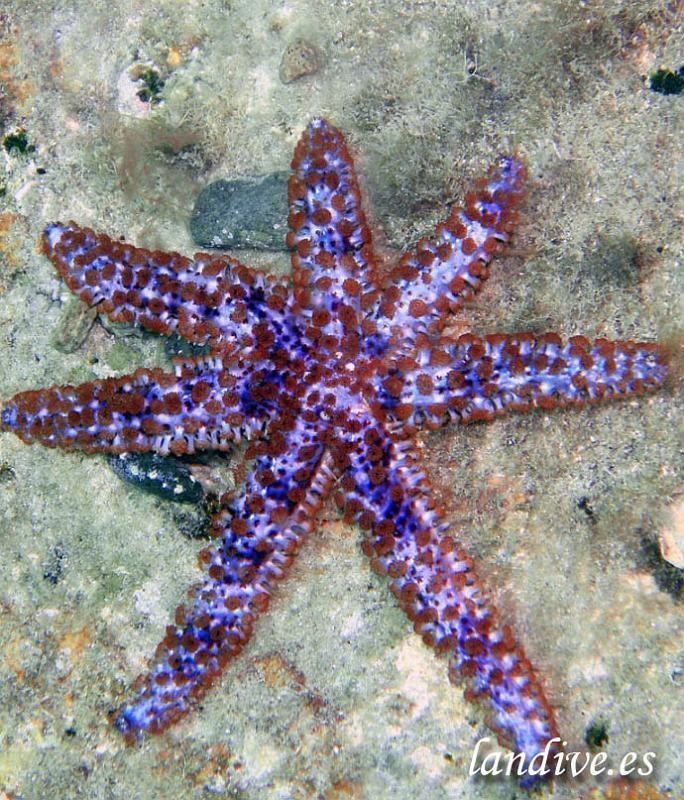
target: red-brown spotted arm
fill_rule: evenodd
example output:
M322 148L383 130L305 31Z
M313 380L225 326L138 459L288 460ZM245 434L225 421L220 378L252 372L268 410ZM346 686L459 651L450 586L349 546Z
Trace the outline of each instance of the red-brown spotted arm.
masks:
M71 222L67 224L55 223L45 229L42 242L44 252L54 263L70 290L88 305L96 305L114 321L136 323L154 332L166 335L177 333L194 343L216 346L240 344L250 337L254 326L266 322L284 325L291 300L288 289L283 285L269 282L262 273L248 268L231 258L196 254L194 260L172 253L148 250L117 241Z
M328 334L338 335L357 326L363 296L376 293L375 278L375 262L370 233L361 204L361 199L352 159L341 133L324 119L314 119L303 133L296 148L292 164L294 173L289 182L288 195L290 206L288 243L293 249L292 264L296 298L301 305L315 314L314 322Z
M622 398L656 388L662 384L666 373L664 350L656 344L598 339L592 344L583 336L572 337L565 345L557 334L552 333L536 336L530 333L498 334L481 338L467 333L457 340L415 350L411 355L396 358L386 375L376 379L383 407L391 418L414 425L424 423L431 427L440 426L451 419L462 423L492 419L509 411L524 412L536 407L546 409Z
M486 178L476 183L475 188L466 194L464 207L454 208L448 219L438 226L434 240L423 239L418 244L416 251L404 254L389 275L372 315L379 334L386 336L392 334L403 343L414 344L420 332L439 333L448 320L448 316L477 291L488 274L490 261L509 239L518 218L517 210L525 195L526 168L520 161L503 155Z
M373 420L364 419L337 461L348 464L336 496L348 521L357 521L365 533L364 549L377 573L390 577L390 587L426 644L449 656L449 675L455 682L467 681L466 698L483 701L488 713L488 723L503 744L520 753L526 763L557 736L554 717L535 672L507 626L501 624L496 609L486 597L471 560L449 534L442 509L436 507L430 487L420 465L417 453L409 441L394 437Z
M152 660L148 673L138 679L134 697L113 716L114 724L130 743L148 733L159 733L185 715L219 677L226 664L238 655L252 635L256 619L267 610L275 585L285 577L294 558L313 526L318 509L329 493L334 477L316 426L304 421L281 417L271 425L268 441L259 442L255 448L256 464L243 495L237 499L223 498L224 508L214 519L212 533L218 543L200 553L200 563L204 573L203 581L191 590L188 605L177 608L175 625L169 627Z
M4 404L0 418L0 428L16 433L25 443L38 443L50 447L112 453L153 451L163 454L170 452L176 455L203 449L227 449L231 443L258 433L276 412L280 373L273 368L257 367L242 355L225 354L178 361L174 373L166 373L159 369L140 369L128 376L98 380L76 386L57 386L19 393Z

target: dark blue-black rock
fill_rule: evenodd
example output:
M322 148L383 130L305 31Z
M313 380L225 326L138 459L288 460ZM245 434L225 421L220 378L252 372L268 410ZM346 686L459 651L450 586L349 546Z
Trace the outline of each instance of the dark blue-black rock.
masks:
M204 494L202 486L192 475L188 467L179 459L171 456L166 457L153 453L125 453L120 455L106 457L109 465L120 478L147 492L168 500L185 503L199 503L203 498Z

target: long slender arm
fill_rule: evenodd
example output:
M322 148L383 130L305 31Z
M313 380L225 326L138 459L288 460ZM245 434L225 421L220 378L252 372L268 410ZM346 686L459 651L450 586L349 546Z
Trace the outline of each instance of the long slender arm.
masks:
M520 161L508 156L501 156L487 178L481 180L466 194L464 207L455 207L448 219L437 227L435 240L422 239L418 244L416 251L405 254L391 271L373 314L378 331L386 335L393 333L402 341L415 342L416 335L421 332L438 333L448 321L448 313L456 310L479 289L489 273L489 262L509 239L518 218L517 208L525 197L526 169Z
M356 437L355 447L348 449L348 464L336 499L343 505L346 520L358 522L366 534L364 549L376 571L389 577L391 589L426 644L449 656L449 677L458 682L467 680L466 698L483 701L489 712L488 723L502 743L523 755L525 763L557 735L553 714L531 664L514 640L508 627L500 623L496 609L486 597L470 559L448 533L442 510L431 502L431 490L420 466L417 454L409 442L393 437L375 422L367 420Z
M187 713L220 675L227 663L239 654L251 636L256 618L267 610L274 587L284 576L312 526L318 509L329 493L334 476L315 427L303 421L283 417L271 424L268 442L258 442L256 464L243 495L235 501L224 500L225 507L214 517L212 535L218 539L217 545L200 552L200 563L204 573L203 581L191 590L189 603L176 610L176 624L168 627L165 637L158 647L148 673L138 679L136 697L113 717L114 724L130 743L145 733L159 733Z
M177 455L202 449L226 449L231 442L253 436L275 414L279 376L275 369L255 368L246 356L225 354L178 361L174 373L166 373L159 369L140 369L131 375L119 378L98 380L76 386L57 386L17 394L5 403L0 414L0 428L16 433L26 443L38 443L49 447L111 453L153 451L163 454L171 452Z
M347 307L346 318L343 311L341 321L348 325L351 308L358 313L363 294L374 291L374 258L370 233L363 211L352 159L339 131L323 119L314 119L303 133L297 145L292 163L294 173L289 182L288 195L290 204L288 244L295 249L292 258L295 293L302 306L337 316L343 306Z
M148 250L117 241L71 222L67 224L53 223L45 229L42 242L44 252L54 263L70 290L88 305L98 305L112 320L138 324L157 333L168 335L175 332L195 343L215 346L242 342L256 324L271 321L281 324L291 299L286 286L278 284L270 285L263 274L227 257L213 258L209 255L197 254L194 261L179 254Z
M546 409L622 398L656 388L662 384L666 374L665 351L656 344L598 339L592 344L583 336L572 337L565 345L557 334L551 333L536 336L529 333L497 334L482 338L469 334L462 335L458 340L416 350L411 357L397 358L385 377L378 380L383 406L391 418L415 425L439 426L451 420L464 423L492 419L509 411L524 412L536 407Z

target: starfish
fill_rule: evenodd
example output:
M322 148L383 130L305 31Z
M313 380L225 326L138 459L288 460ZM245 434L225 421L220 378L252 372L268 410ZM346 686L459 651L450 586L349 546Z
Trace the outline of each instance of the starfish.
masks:
M129 743L148 733L159 733L188 713L251 638L255 624L314 526L318 510L330 494L364 533L362 546L427 645L448 657L450 679L466 685L466 697L486 706L488 723L502 743L521 755L524 764L560 739L540 679L486 594L461 543L450 532L445 510L437 503L413 439L419 429L494 419L506 413L571 406L625 397L659 387L665 376L664 353L658 345L573 336L566 344L555 333L445 336L448 318L478 291L488 274L491 260L509 243L525 193L526 169L519 159L503 155L437 230L388 270L381 270L373 249L351 157L340 132L323 119L313 119L296 146L288 189L292 284L248 268L231 258L197 254L194 258L137 248L71 223L47 226L41 245L73 293L111 318L211 347L208 356L176 360L173 373L144 368L124 377L23 392L4 403L0 425L26 442L90 453L153 452L178 455L209 449L223 451L245 438L254 467L241 494L223 497L210 529L216 543L199 553L203 579L191 589L129 700L111 718Z

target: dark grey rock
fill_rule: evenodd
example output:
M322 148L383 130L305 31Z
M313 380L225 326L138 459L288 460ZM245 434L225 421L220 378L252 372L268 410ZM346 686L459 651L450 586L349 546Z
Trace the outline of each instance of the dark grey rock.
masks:
M106 460L119 478L147 492L164 499L185 503L197 503L202 500L204 493L201 485L192 475L187 465L179 459L172 456L162 456L155 453L124 453L120 455L109 455Z
M287 196L287 180L290 173L283 171L260 177L217 181L208 185L197 198L190 222L190 230L195 243L203 247L229 249L288 250L285 241L288 211Z

